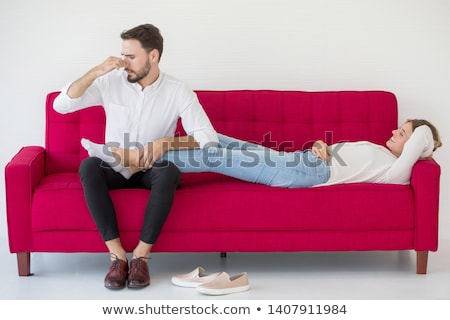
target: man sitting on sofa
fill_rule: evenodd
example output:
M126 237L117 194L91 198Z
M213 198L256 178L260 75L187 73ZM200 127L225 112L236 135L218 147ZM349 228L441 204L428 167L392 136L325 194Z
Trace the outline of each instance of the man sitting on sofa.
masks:
M160 72L159 63L163 49L163 39L157 27L145 23L122 33L122 57L109 57L104 62L90 70L82 77L66 86L54 102L54 109L61 113L70 113L90 106L103 105L106 115L106 123L105 142L126 148L142 146L152 140L151 155L147 155L146 170L134 174L126 178L96 156L84 159L80 166L79 172L88 208L109 251L112 261L104 282L106 288L115 289L126 287L139 288L149 285L150 277L147 264L152 246L156 241L169 213L175 192L180 180L180 173L177 167L168 161L155 163L150 159L159 159L168 150L194 149L217 144L218 137L194 92L186 87L183 83L166 74ZM121 242L114 207L108 190L131 187L144 188L152 190L144 216L144 221L139 242L134 249L129 268L125 251ZM180 117L188 136L174 137L176 123Z

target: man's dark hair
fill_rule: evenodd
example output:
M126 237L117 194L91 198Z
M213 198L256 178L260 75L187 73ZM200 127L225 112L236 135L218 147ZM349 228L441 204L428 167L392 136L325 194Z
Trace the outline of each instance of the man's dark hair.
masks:
M163 50L163 38L158 28L151 24L143 24L122 32L121 35L122 40L127 40L134 39L139 41L144 49L148 52L152 51L153 49L157 49L159 53L159 61L161 57Z

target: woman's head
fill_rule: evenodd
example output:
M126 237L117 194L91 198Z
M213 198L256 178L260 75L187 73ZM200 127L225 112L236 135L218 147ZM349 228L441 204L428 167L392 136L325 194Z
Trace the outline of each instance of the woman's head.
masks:
M442 142L441 142L439 133L436 127L428 121L423 119L409 119L405 121L408 122L412 124L412 129L413 131L418 127L422 125L427 125L431 130L433 137L434 142L434 146L433 151L442 146Z
M392 136L386 143L386 145L391 151L394 155L398 156L402 153L404 145L408 140L416 128L423 125L427 125L431 130L433 136L434 144L433 152L442 145L438 131L435 126L426 120L420 119L407 119L399 128L392 131Z

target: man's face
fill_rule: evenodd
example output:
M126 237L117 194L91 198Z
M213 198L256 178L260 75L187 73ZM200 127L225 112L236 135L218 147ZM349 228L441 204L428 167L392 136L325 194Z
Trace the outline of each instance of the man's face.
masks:
M139 41L134 39L128 40L123 40L122 47L122 53L121 53L125 63L125 70L129 76L127 78L129 82L136 83L143 79L150 73L151 67L151 61L150 57L151 52L149 53L142 47Z

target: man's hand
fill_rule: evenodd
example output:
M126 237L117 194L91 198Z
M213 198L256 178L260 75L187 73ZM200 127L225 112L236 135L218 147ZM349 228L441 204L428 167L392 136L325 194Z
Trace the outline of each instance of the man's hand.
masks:
M111 151L116 159L118 160L123 167L131 168L136 171L138 169L143 170L150 169L156 161L160 158L169 150L184 150L195 149L199 148L198 144L192 136L186 136L182 137L172 137L162 138L149 143L144 148L138 149L125 149L117 147L111 147Z
M154 163L158 158L154 157L157 156L154 151L154 142L149 142L144 148L140 149L139 150L139 156L138 163L139 167L146 169L148 169L152 167ZM159 157L161 156L163 155L159 155Z
M312 147L312 153L319 158L325 161L328 159L329 153L327 144L323 141L321 140L315 141Z
M111 147L111 151L116 159L123 167L144 170L149 169L153 166L154 162L164 155L164 154L168 149L169 145L170 144L162 139L152 142L148 143L144 148L138 149L125 149L118 147Z
M181 150L198 149L199 145L192 136L183 136L181 137L168 137L159 139L147 144L143 149L140 149L139 156L139 166L145 169L149 169L153 166L154 162L161 158L167 151L172 150Z
M72 83L67 92L67 95L71 98L77 98L81 97L97 78L106 74L114 69L118 69L125 66L125 62L121 58L115 57L108 57L104 62L88 71L85 75L80 78Z
M97 78L106 74L113 70L116 70L125 67L125 63L123 59L116 57L111 56L107 58L104 62L97 66L93 68L90 72L92 72L95 77L96 78Z

